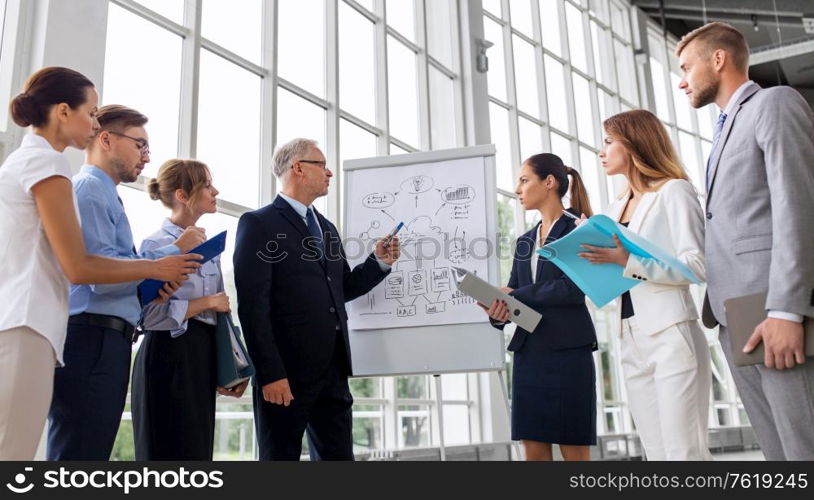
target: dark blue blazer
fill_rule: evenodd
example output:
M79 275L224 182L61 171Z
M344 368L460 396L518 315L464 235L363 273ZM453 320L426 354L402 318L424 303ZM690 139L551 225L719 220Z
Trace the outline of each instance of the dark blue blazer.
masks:
M508 286L515 290L509 294L544 315L533 333L518 327L508 347L508 351L517 351L522 347L530 336L534 336L535 344L541 348L551 350L559 350L585 346L595 346L597 341L594 326L585 302L584 293L554 264L541 256L538 261L536 281L532 283L531 268L531 259L539 256L532 254L540 224L518 238ZM569 233L575 228L574 220L563 214L552 228L547 241L555 240ZM492 321L494 326L502 329L504 325Z
M320 214L316 213L323 235L325 259L319 259L320 254L302 219L286 200L278 196L270 205L241 216L238 225L234 258L235 281L238 298L238 313L249 353L256 367L256 377L260 386L285 378L289 379L292 389L311 383L324 375L333 356L338 325L343 336L349 367L351 362L345 303L365 294L378 284L389 272L381 270L378 262L372 254L352 271L348 265L337 228Z

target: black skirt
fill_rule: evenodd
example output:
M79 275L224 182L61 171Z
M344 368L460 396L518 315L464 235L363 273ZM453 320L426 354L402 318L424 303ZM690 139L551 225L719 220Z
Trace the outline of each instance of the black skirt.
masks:
M596 427L596 378L591 346L556 351L537 348L534 342L527 341L521 349L514 354L513 368L511 428L513 440L527 440L566 445L595 445L597 440Z
M136 460L212 460L214 440L216 395L216 361L214 334L215 326L189 319L187 332L173 339L169 331L148 331L136 356L133 373L131 404L135 444Z

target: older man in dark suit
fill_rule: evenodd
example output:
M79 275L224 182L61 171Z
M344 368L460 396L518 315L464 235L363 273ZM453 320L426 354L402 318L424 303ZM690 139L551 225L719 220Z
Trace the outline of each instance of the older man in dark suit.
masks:
M352 270L348 265L337 228L314 209L312 204L315 199L328 193L332 173L315 141L296 139L278 148L273 159L274 174L282 181L283 190L270 205L243 215L239 221L234 259L239 315L249 351L257 370L253 394L255 422L261 460L299 460L303 433L307 433L312 460L352 460L352 400L347 379L352 373L345 303L367 293L389 273L391 264L399 257L399 243L396 237L388 244L381 240L365 261Z

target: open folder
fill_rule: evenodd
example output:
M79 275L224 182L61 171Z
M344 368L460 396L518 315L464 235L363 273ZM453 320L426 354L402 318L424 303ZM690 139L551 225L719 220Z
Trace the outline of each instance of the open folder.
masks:
M586 251L581 245L585 244L600 247L616 247L612 236L616 234L627 251L634 255L656 261L662 267L675 269L693 283L700 282L691 269L674 257L605 215L594 215L565 236L539 249L538 253L559 267L591 300L596 306L600 308L641 282L624 276L622 266L610 263L593 264L577 255Z
M754 332L756 327L767 318L766 302L767 298L767 292L752 295L728 299L724 303L727 326L731 341L731 349L734 365L741 366L764 363L764 346L762 342L750 353L744 353L743 348ZM806 317L804 324L804 353L807 358L814 357L814 318Z
M199 262L203 264L220 254L225 250L226 238L226 231L223 231L200 245L192 249L189 253L200 254L204 258ZM139 290L142 304L145 305L157 298L159 290L163 287L165 282L152 279L143 280L139 285Z
M507 303L510 314L509 320L529 332L534 332L543 315L528 306L466 270L458 267L454 267L456 283L459 290L482 304L489 306L496 300L501 300Z

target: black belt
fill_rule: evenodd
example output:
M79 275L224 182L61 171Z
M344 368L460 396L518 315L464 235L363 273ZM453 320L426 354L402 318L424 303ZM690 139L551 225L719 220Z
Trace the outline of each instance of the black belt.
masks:
M82 313L69 317L69 325L78 325L100 327L114 330L123 334L126 340L134 343L138 335L137 329L128 322L118 317L112 316L89 313Z

